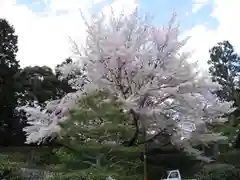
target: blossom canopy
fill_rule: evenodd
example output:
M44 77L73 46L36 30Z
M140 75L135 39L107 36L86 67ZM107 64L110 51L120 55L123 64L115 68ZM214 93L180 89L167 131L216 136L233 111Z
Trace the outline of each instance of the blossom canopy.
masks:
M196 142L209 141L218 139L218 134L212 134L208 128L207 124L221 123L227 120L222 117L225 114L233 111L232 106L232 102L222 102L212 93L220 87L217 83L212 82L209 75L197 71L197 64L188 62L189 53L181 53L181 49L188 40L179 40L179 32L178 25L175 24L175 16L170 20L168 25L163 27L158 27L152 24L148 18L141 18L137 10L131 14L116 16L113 13L111 17L103 15L99 16L90 23L86 23L88 28L87 33L86 44L83 52L75 62L65 65L60 69L64 77L75 74L69 82L76 90L76 92L68 94L60 100L50 101L45 109L24 107L29 115L28 123L31 125L23 129L27 132L27 143L37 142L41 142L50 137L54 137L60 129L57 123L65 120L70 110L77 107L78 99L86 93L96 89L107 92L110 97L114 97L123 103L126 111L133 112L138 115L137 124L152 133L148 133L147 138L151 138L163 130L169 134L172 144L189 148L189 142Z

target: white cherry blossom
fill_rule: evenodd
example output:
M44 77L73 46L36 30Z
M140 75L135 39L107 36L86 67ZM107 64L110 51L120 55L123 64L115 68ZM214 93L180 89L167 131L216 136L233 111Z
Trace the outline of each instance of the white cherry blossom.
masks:
M170 135L171 141L174 145L185 148L189 152L196 153L191 149L190 142L202 141L204 138L203 134L212 134L207 128L207 124L212 123L221 123L225 121L222 115L233 111L232 106L232 102L223 102L211 93L221 87L217 83L213 83L207 74L197 72L196 69L197 64L188 62L189 53L180 53L180 49L184 46L187 40L179 40L179 32L178 25L175 25L175 15L169 22L168 26L164 27L158 27L154 25L147 19L141 19L136 11L130 15L126 15L107 17L103 15L98 17L88 24L88 34L84 53L79 56L79 60L71 64L66 65L61 69L65 77L75 72L84 70L84 76L76 76L70 80L77 91L66 95L62 100L50 102L52 106L47 106L45 110L27 108L26 110L29 114L29 126L24 129L28 134L27 143L43 141L48 137L55 135L59 130L57 125L59 121L65 120L68 115L69 109L74 108L78 98L85 92L88 92L94 89L100 89L109 92L109 96L114 96L124 103L126 110L134 112L139 115L139 119L140 124L146 131L150 130L156 134L163 130L167 131ZM191 124L196 128L189 132L189 128L184 128L183 124ZM205 141L218 139L214 133L211 139L208 135ZM146 137L151 138L155 134L151 133ZM84 89L79 87L85 82Z

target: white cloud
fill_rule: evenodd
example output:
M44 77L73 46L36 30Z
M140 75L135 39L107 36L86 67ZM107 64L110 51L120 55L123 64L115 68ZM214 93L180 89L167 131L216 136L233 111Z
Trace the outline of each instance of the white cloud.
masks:
M103 0L41 0L42 2L49 5L45 14L37 14L25 5L16 4L16 0L0 0L0 18L5 18L15 27L17 35L19 35L19 49L18 58L22 65L48 65L52 67L61 62L67 57L72 55L72 52L70 48L69 37L71 37L80 44L85 38L85 28L80 16L78 9L81 8L86 16L89 17L93 4L102 2ZM184 32L183 36L191 35L192 37L184 48L190 50L196 50L192 57L194 60L199 60L202 67L206 67L206 62L209 56L208 50L219 41L228 40L235 46L237 51L240 52L240 41L239 37L240 27L236 17L240 17L240 12L238 9L240 6L240 0L196 0L193 2L200 4L205 4L212 1L213 9L211 16L215 18L218 22L218 25L216 29L210 29L203 25L196 26ZM130 12L137 7L138 4L136 0L114 0L111 5L115 12L116 13L120 13L123 7L125 12ZM103 9L103 13L109 13L110 7L108 3ZM59 14L58 10L65 11L65 13Z
M16 33L19 37L19 51L16 57L19 59L22 66L31 65L46 65L53 67L57 64L61 63L66 58L72 55L71 45L69 41L69 36L80 45L84 40L86 36L86 29L81 17L79 9L80 7L87 20L90 16L93 9L91 9L94 4L102 2L103 0L38 0L34 1L44 3L47 7L44 13L35 13L25 5L17 4L15 0L0 0L0 18L5 18L16 28ZM112 4L115 12L123 5L126 4L129 12L131 8L134 0L115 0ZM104 10L109 7L107 4Z
M94 4L100 3L104 1L105 0L94 0Z
M114 14L117 15L121 14L123 12L126 14L131 13L136 9L138 5L138 1L136 0L114 0L111 5L105 6L103 9L103 13L109 15L107 14L111 14L111 10L113 9L114 10Z
M199 11L202 7L209 3L209 0L193 0L193 5L192 12L195 13Z
M68 11L79 10L77 9L82 8L82 10L86 10L86 11L93 5L93 1L91 0L66 0L68 1L64 0L51 0L49 4L50 4L50 7L52 11L57 11L61 10Z
M69 47L69 41L68 36L76 37L81 39L84 34L84 27L79 12L68 7L71 10L64 14L57 15L56 13L50 11L45 15L41 14L37 14L31 11L26 5L20 5L15 3L17 2L13 1L0 8L0 18L5 18L12 24L13 24L16 30L16 33L19 37L19 50L17 58L20 60L21 65L25 66L28 65L48 65L52 67L61 62L71 54ZM54 11L58 10L62 10L63 5L57 6L53 0L51 3L52 8ZM88 6L88 0L83 0L81 4L76 4L75 3L76 7L82 7L84 10L84 7ZM4 0L0 0L1 2ZM84 5L84 1L86 2Z
M206 65L206 63L209 57L208 50L209 49L217 42L217 36L218 36L214 30L208 30L205 26L201 25L198 25L191 29L186 31L182 34L182 37L185 37L190 36L190 38L186 45L184 46L183 50L188 51L193 51L192 58L191 56L191 61L198 61L200 66L203 67L207 66Z
M213 10L211 16L217 20L218 24L215 29L211 29L204 25L197 25L191 29L187 30L183 33L183 36L187 36L190 35L191 37L184 50L195 50L192 56L192 60L198 60L200 65L204 68L208 67L206 62L209 58L209 49L214 46L218 42L225 40L229 40L232 45L234 46L236 51L240 53L240 40L239 36L240 28L240 24L236 21L238 16L240 18L240 12L238 7L240 7L240 0L228 0L230 1L222 0L213 0L212 4Z
M240 40L239 36L240 30L240 25L238 21L239 16L240 18L240 13L239 9L240 5L240 1L238 0L228 0L230 1L222 0L214 0L212 16L218 20L219 24L216 30L221 36L223 38L228 40L235 46L237 51L240 52Z

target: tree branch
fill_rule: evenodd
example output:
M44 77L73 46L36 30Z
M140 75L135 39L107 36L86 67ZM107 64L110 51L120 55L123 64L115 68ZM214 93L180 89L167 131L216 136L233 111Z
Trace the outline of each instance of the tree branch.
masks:
M134 135L130 141L129 141L128 145L129 147L134 145L137 140L139 132L139 128L138 123L139 117L131 108L130 113L132 114L135 128L136 128L135 131Z

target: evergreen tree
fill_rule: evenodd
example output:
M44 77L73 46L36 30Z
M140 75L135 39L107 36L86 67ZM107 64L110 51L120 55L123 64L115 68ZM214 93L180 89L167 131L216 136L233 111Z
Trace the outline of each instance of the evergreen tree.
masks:
M235 52L233 47L230 43L229 41L224 41L219 43L210 50L210 59L208 62L209 66L210 64L209 71L212 76L212 80L222 85L222 89L216 91L217 95L221 98L228 101L234 100L238 99L237 93L239 88L239 83L240 77L239 79L240 71L240 58L236 52Z
M142 168L141 153L143 148L140 146L128 147L126 143L134 133L135 127L131 123L129 114L123 112L122 105L114 99L109 98L107 93L95 91L84 96L79 100L79 107L71 112L69 119L67 121L60 123L61 129L62 129L59 136L59 142L65 147L57 151L57 153L62 161L63 166L61 170L64 173L54 178L59 179L72 179L76 178L90 180L98 180L102 179L104 180L109 176L120 180L135 179L142 179L142 175L143 169Z
M16 54L18 50L18 45L17 47L18 38L16 34L15 36L15 31L13 26L9 24L6 20L0 18L0 95L1 93L0 100L0 135L1 139L0 143L5 145L11 143L12 138L11 137L15 134L18 129L19 122L15 116L15 108L17 104L17 95L18 89L16 79L16 75L19 71L20 68L19 63L16 59Z
M222 89L215 92L219 98L223 99L221 100L233 101L236 108L237 109L233 112L229 122L223 126L221 131L225 133L229 138L230 142L229 145L235 144L235 147L240 147L238 133L240 126L239 120L240 116L240 90L239 86L240 80L240 57L235 51L233 47L229 41L222 41L224 42L219 42L216 46L212 47L210 51L210 59L208 62L209 66L210 64L209 71L212 77L212 80L217 82L222 85Z

